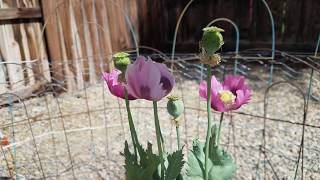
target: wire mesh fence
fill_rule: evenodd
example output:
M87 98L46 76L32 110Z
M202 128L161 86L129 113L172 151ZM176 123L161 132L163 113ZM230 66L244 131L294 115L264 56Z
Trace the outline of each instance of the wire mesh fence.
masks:
M97 77L105 70L109 68L112 54L100 53L91 55L69 59L55 59L54 69L52 64L43 70L43 75L25 76L26 72L33 70L39 65L32 65L33 61L28 61L28 64L13 63L9 60L0 62L0 72L7 74L8 68L19 67L24 77L9 84L12 87L26 84L29 77L38 81L30 88L8 91L0 95L0 129L1 135L0 178L15 179L124 179L123 158L120 154L124 146L124 141L130 137L124 102L112 96L107 90L103 81L90 79L93 67L85 66L66 71L62 70L80 64L90 64L95 59L103 59L103 61L94 61L95 73ZM239 74L247 77L254 93L250 104L244 106L241 110L226 114L222 136L222 146L230 152L238 167L235 179L320 179L320 173L320 124L320 62L317 54L299 53L288 53L275 50L275 39L272 33L272 49L255 49L239 51L239 32L235 23L225 18L219 18L209 23L220 21L228 21L236 30L236 45L235 52L221 52L222 64L213 70L213 74L222 80L226 74ZM135 48L129 52L133 60L141 53L165 64L170 67L176 78L177 84L172 93L182 97L186 107L182 119L181 131L185 154L187 154L195 137L205 140L206 119L205 104L198 96L198 83L205 78L205 68L198 63L199 59L198 54L175 54L175 43L179 26L185 11L193 1L191 0L182 13L176 27L172 53L167 54L151 47L139 46L134 34ZM140 142L156 142L151 112L152 104L141 100L136 100L131 104ZM159 101L160 121L167 149L172 150L177 148L174 126L165 108L166 101ZM75 86L69 82L82 82L74 89L67 89ZM215 122L220 115L214 112ZM9 83L5 78L1 85ZM83 22L92 25L96 23ZM70 37L77 35L76 31Z
M318 147L320 131L319 119L320 76L319 72L320 62L310 54L289 54L282 52L276 52L274 63L263 59L268 56L271 51L259 49L240 52L236 57L234 53L222 53L223 61L222 65L213 70L214 74L221 79L227 74L240 74L248 77L250 86L254 89L253 101L239 111L227 114L223 125L225 130L222 136L222 145L231 152L238 166L236 179L251 179L316 179L320 177L320 151ZM124 141L130 137L123 101L110 95L102 81L92 84L88 84L82 89L61 94L56 89L64 83L46 83L28 98L12 93L1 94L1 132L9 138L10 143L1 145L1 176L10 178L42 179L61 178L66 179L81 178L119 179L123 178L123 159L119 153L123 149ZM160 60L172 67L177 81L177 86L173 92L183 98L186 107L183 118L182 129L185 154L190 146L194 137L205 139L206 114L203 110L205 104L198 96L198 82L205 77L204 69L198 62L197 54L177 54L173 62L163 53L147 54L155 60ZM152 104L138 100L132 103L133 114L138 131L138 136L145 142L150 141L155 143L154 130L152 122L153 116L150 112ZM174 128L165 109L165 99L159 103L162 129L165 137L166 145L169 149L177 149ZM270 70L272 63L274 67L272 84L270 82ZM217 120L219 114L213 114Z

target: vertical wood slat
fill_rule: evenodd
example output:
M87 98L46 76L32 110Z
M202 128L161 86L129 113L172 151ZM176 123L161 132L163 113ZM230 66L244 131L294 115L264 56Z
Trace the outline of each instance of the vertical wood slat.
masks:
M39 22L31 22L27 23L23 23L27 31L28 40L30 47L29 46L31 58L32 59L37 61L31 65L35 74L35 79L37 80L41 80L41 82L44 78L47 82L51 82L51 79L49 65L47 54L45 46L45 40L42 35L41 30L41 23ZM20 6L26 7L26 8L39 7L39 1L37 0L23 0L20 4ZM17 0L18 2L22 0Z
M46 39L47 39L48 51L50 58L52 70L53 80L57 81L58 82L64 82L65 78L64 75L64 71L62 67L62 52L59 44L60 38L59 40L59 35L57 27L57 22L56 9L57 5L58 5L56 1L41 0L43 16L44 20Z
M83 69L83 61L81 60L82 54L81 41L79 35L79 31L76 23L75 14L73 8L72 3L70 0L69 10L71 29L72 48L72 51L74 55L74 61L73 61L75 69L75 73L74 71L76 78L77 88L80 89L84 88L84 81L82 73Z
M1 63L3 62L1 57L1 53L0 55L0 94L5 92L8 91L7 86L6 76L5 71L5 65Z
M73 10L75 21L75 28L77 29L77 33L79 37L79 41L81 41L76 43L81 45L76 47L79 50L81 50L81 53L77 62L81 63L80 64L80 65L79 74L80 72L82 77L78 77L81 78L85 81L89 81L89 74L87 73L86 72L89 67L88 66L88 62L86 59L88 56L85 38L84 31L84 27L82 22L83 16L82 18L81 3L80 5L81 1L79 0L71 0L71 7Z
M65 44L64 43L65 36L64 36L62 24L60 20L58 20L58 25L59 39L62 55L62 63L60 67L64 69L64 76L67 89L72 90L76 89L75 88L75 83L73 78L73 74L69 65L69 63L68 52ZM59 15L58 18L60 19Z
M71 35L72 37L71 30L70 17L68 11L69 1L61 0L59 2L58 0L59 6L56 10L57 10L58 29L59 35L59 39L62 55L62 66L59 68L63 68L65 73L65 77L67 86L67 89L71 90L75 90L76 88L76 83L74 77L75 72L73 62L75 56L73 53L71 45L72 41Z
M94 83L96 80L95 74L96 76L94 65L94 59L93 61L94 56L93 47L91 38L90 33L88 21L87 14L83 3L81 3L82 20L81 24L84 32L85 46L86 44L87 53L87 57L84 58L86 58L85 61L87 63L87 67L88 67L87 71L83 71L86 73L88 73L90 83Z
M95 1L93 0L86 0L88 1L84 1L84 4L85 10L87 14L87 22L82 22L88 24L90 34L92 43L94 67L95 71L95 79L100 76L101 69L100 71L101 58L100 55L101 55L101 51L100 46L98 34L98 28L99 24L97 24L96 17Z
M42 37L42 32L41 30L42 26L40 22L38 23L28 23L27 25L29 34L33 34L34 32L35 36L29 36L35 38L32 38L34 47L37 51L37 53L34 58L38 59L37 60L37 64L36 65L40 71L41 77L41 78L45 78L46 81L51 82L51 76L49 66L49 62L45 45L45 39L43 35ZM39 2L39 0L35 0L29 1L23 0L23 3L24 1L26 7L40 7Z
M21 89L24 87L23 80L24 82L23 70L21 65L22 63L22 59L20 50L18 42L15 39L15 34L13 25L9 24L3 24L5 25L0 25L0 42L7 42L5 43L0 43L0 49L2 56L6 63L6 67L8 74L10 82L10 85L11 89ZM1 0L0 3L0 7L3 8L8 8L9 6L8 4Z
M32 70L32 63L30 63L31 59L30 50L28 44L28 42L26 30L24 24L20 24L20 29L22 41L22 45L23 49L22 49L24 53L24 60L27 61L26 64L27 80L26 80L28 84L34 84L35 82L35 76Z
M123 13L127 13L128 17L130 17L130 15L127 10L126 11L125 4L129 1L123 0L118 0L120 1L106 1L106 4L110 30L111 34L111 38L113 49L114 51L118 51L129 47L133 47L132 45L133 43L131 42L132 36L131 38L130 32L127 27L127 23L125 19L125 14ZM117 4L113 3L117 2Z
M96 8L97 22L100 26L99 25L98 32L100 37L101 43L102 63L102 67L99 67L104 71L110 71L112 67L112 60L111 62L112 54L112 43L110 38L111 36L109 25L108 17L106 7L106 2L103 0L96 0Z

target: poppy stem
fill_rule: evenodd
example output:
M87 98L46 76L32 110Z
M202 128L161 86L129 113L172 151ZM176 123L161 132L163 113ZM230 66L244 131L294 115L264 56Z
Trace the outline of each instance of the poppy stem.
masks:
M126 107L128 118L129 125L132 141L134 148L135 158L137 159L138 155L137 157L137 147L139 143L136 131L135 132L135 128L131 112L130 107L129 101L128 98L128 93L126 87L125 89L125 101Z
M205 149L205 174L204 179L207 180L208 180L209 164L208 165L209 149L209 145L211 133L212 121L211 103L211 75L212 77L211 70L211 66L209 65L207 65L207 105L208 123L207 132L206 136Z
M217 141L216 139L217 143L217 146L219 146L220 142L220 136L222 124L224 116L224 112L222 112L220 118L219 129L218 130Z
M161 159L161 176L163 179L164 175L164 168L163 151L163 140L162 136L161 131L159 120L158 114L157 103L156 101L153 101L154 116L155 124L156 135L158 148L159 155Z
M178 150L182 149L181 148L180 134L180 131L178 123L176 126L177 140L178 146Z

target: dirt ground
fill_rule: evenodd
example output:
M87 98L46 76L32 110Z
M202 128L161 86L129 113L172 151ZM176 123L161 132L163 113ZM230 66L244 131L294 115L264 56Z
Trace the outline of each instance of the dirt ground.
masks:
M114 97L105 89L104 84L100 82L83 90L64 94L56 98L50 94L25 101L25 109L22 102L0 109L0 130L10 138L11 146L2 147L0 166L0 176L9 176L8 165L13 174L21 178L40 178L43 174L49 179L70 179L74 176L78 179L124 179L124 160L119 153L123 149L126 138L130 143L130 135L123 101ZM268 76L265 72L257 70L251 74L264 80L250 78L249 83L253 90L253 96L251 102L235 112L226 115L223 123L222 136L222 146L231 154L238 167L235 179L262 179L265 172L268 179L294 179L296 164L298 159L303 129L303 99L299 91L287 84L279 84L270 89L266 114L268 119L264 122L264 100ZM172 93L183 97L186 108L182 119L181 132L184 145L185 154L187 154L194 138L205 139L206 127L206 121L205 102L198 98L198 81L182 78L178 78L178 85ZM320 103L310 99L304 134L303 167L300 159L297 174L299 180L303 169L304 179L320 179ZM156 144L152 106L152 102L137 100L131 103L132 111L140 142L146 145L147 141L153 142L156 151ZM159 102L159 112L161 124L167 150L171 151L177 149L175 129L165 108L166 98ZM308 80L308 73L296 80L291 82L306 92ZM288 79L280 73L275 75L274 82ZM214 122L218 123L219 114L214 112ZM266 148L263 149L264 140L263 131L265 130L265 138ZM319 89L313 89L314 92L320 92ZM318 83L315 88L320 88ZM266 159L263 153L265 149Z

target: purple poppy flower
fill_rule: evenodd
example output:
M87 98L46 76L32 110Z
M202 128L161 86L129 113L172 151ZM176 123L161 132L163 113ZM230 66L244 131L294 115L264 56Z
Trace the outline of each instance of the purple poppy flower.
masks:
M250 88L245 83L245 79L243 76L239 76L227 75L223 83L224 84L219 83L215 77L216 76L212 76L211 81L211 91L212 95L211 102L211 107L215 110L221 112L229 112L229 111L238 109L244 104L248 103L251 97L252 93ZM200 84L199 93L200 97L207 99L207 85L206 81L202 81Z
M108 73L106 72L103 73L103 78L105 81L111 93L115 96L119 97L123 99L125 99L125 89L124 89L126 85L122 82L120 82L118 78L121 73L122 72L116 69L115 69L111 71L113 72ZM133 97L129 91L128 93L128 99L130 100L132 100L137 99Z
M128 85L128 90L133 96L138 99L144 99L152 101L158 101L170 93L173 88L175 82L173 76L165 65L160 63L153 62L150 58L148 59L140 55L134 63L129 65L126 72L126 78Z

